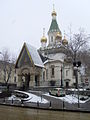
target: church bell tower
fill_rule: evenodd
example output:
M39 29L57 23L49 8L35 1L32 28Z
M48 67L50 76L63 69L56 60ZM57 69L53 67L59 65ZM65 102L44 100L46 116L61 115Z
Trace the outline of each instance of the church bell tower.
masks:
M56 18L57 14L54 8L54 4L53 6L53 10L51 14L52 18L52 20L48 33L48 40L49 38L48 46L50 46L50 47L55 45L56 43L61 41L62 39L62 34L57 23L57 22Z

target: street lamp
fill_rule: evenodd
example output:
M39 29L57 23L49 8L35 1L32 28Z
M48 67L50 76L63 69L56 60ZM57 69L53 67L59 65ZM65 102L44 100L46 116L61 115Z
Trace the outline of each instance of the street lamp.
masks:
M76 62L75 60L73 63L75 75L76 81L76 86L75 86L77 90L78 88L78 108L80 108L79 99L79 91L78 78L78 67L82 66L81 65L81 61Z
M61 68L61 89L63 86L62 75L62 65Z
M81 65L81 61L76 62L75 60L73 63L74 68L74 72L76 81L76 87L75 85L76 89L78 89L78 67L82 66Z

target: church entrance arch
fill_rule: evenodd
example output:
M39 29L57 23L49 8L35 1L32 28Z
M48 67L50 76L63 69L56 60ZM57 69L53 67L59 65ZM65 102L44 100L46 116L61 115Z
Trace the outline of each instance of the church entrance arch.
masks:
M30 74L25 74L25 89L28 89L29 87L30 78Z
M28 89L29 87L30 77L30 73L28 68L25 68L21 70L22 76L22 86L24 90Z

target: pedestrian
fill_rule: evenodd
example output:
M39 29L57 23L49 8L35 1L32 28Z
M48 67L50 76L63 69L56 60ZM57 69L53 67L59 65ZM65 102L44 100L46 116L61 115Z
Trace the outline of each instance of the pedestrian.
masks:
M39 107L39 101L37 101L37 107Z
M13 97L12 99L12 105L13 103Z
M49 108L51 108L51 102L50 100Z
M23 106L23 100L21 98L21 103Z

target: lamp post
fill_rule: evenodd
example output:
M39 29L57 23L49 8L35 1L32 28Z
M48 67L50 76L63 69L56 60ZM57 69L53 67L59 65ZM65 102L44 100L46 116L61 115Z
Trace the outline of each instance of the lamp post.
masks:
M73 64L75 72L76 83L76 87L75 85L76 89L78 89L78 108L80 108L79 99L79 91L78 78L78 67L82 66L81 65L81 61L76 62L75 60L73 63Z
M76 89L78 89L78 67L82 66L81 65L81 61L76 62L75 60L73 63L75 76L76 82L76 87L75 85Z
M62 65L61 68L61 89L63 86L62 75Z

